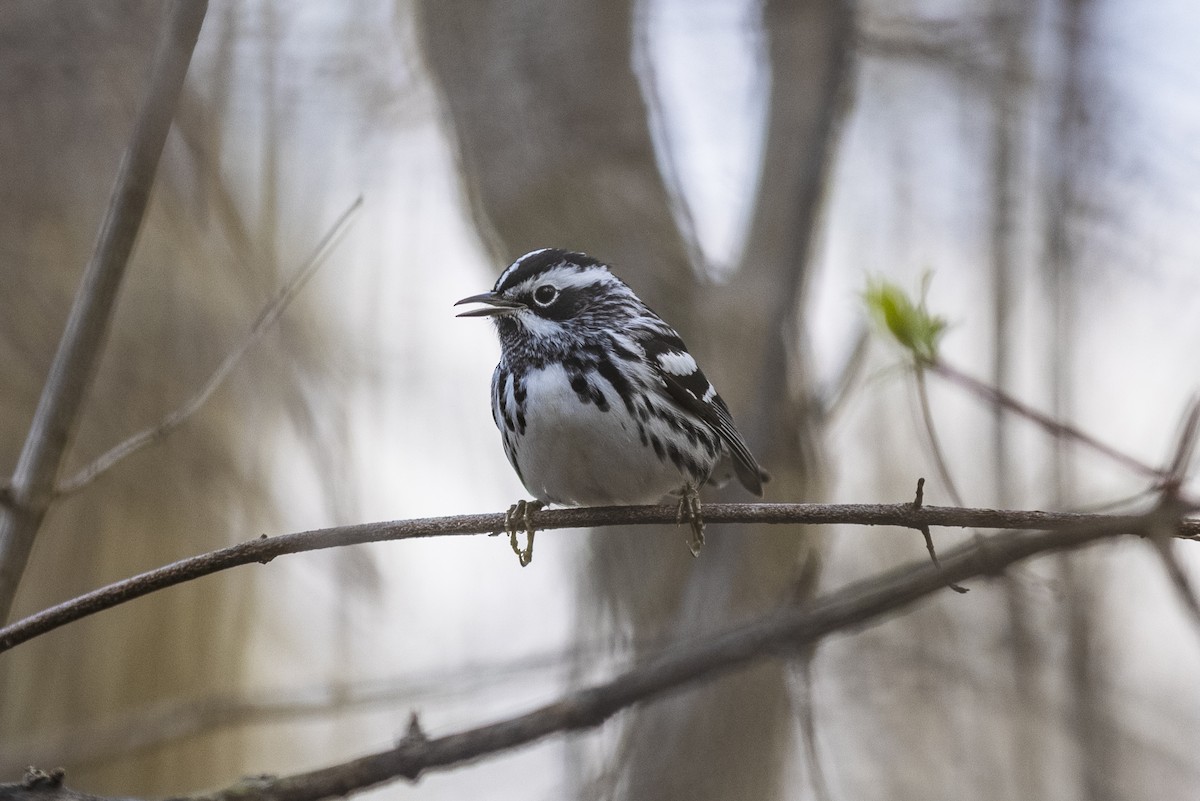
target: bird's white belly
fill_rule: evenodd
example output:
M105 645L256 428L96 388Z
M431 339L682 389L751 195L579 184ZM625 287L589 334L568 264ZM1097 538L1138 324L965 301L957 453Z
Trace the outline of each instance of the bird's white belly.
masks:
M641 440L636 423L611 385L603 382L592 384L605 395L608 410L603 410L594 402L584 402L572 388L563 367L552 365L526 375L525 434L516 440L516 463L528 490L541 501L569 505L597 505L654 503L683 486L685 478L674 465L657 457Z

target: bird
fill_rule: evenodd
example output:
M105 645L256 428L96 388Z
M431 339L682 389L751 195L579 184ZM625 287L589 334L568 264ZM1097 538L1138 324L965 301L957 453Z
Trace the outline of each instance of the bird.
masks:
M703 541L703 523L697 489L706 483L720 485L734 475L746 490L761 498L767 476L750 451L727 406L676 332L603 262L582 252L544 247L521 256L502 272L491 291L460 299L455 305L480 304L457 317L488 317L494 322L502 352L491 381L492 414L510 464L535 501L518 501L508 511L504 524L523 567L532 559L533 515L546 505L591 506L658 503L669 496L679 496L678 521L691 520L690 549L697 556ZM516 533L522 523L528 538L525 550L518 547Z

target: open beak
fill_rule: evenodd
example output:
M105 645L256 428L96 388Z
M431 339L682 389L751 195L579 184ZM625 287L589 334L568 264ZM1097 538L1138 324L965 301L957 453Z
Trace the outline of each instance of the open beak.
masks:
M488 304L484 307L470 310L459 313L456 317L479 317L503 315L517 309L525 308L523 304L505 299L491 291L458 300L454 305L456 306L469 303L477 303Z

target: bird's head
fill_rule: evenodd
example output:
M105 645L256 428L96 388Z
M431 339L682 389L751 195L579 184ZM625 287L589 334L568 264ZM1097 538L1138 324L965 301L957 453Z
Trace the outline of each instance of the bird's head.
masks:
M459 313L459 317L492 317L499 330L504 345L540 343L550 346L595 335L639 314L641 305L632 291L601 262L583 253L547 248L531 252L519 258L500 275L492 291L462 299L455 304L480 303L481 307Z

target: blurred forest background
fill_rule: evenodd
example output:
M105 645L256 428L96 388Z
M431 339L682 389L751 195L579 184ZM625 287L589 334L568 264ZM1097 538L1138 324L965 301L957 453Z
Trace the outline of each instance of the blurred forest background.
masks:
M523 495L489 419L488 384L498 348L486 324L453 318L452 301L486 289L511 259L539 245L582 249L605 260L684 335L774 477L767 500L904 501L925 475L927 503L954 503L934 469L901 353L870 341L860 294L871 274L914 287L932 270L929 305L951 318L946 360L1149 463L1165 460L1182 406L1195 389L1200 326L1200 14L1192 3L1125 0L816 0L407 0L345 3L213 0L207 14L103 359L62 474L176 408L237 345L275 289L358 194L366 201L338 248L272 331L188 425L53 505L30 562L12 618L165 562L257 536L369 520L500 510ZM501 539L454 538L339 549L224 573L114 609L0 655L0 781L16 781L25 765L66 766L72 787L98 793L165 795L225 785L245 774L296 772L389 746L414 708L434 735L521 711L639 660L671 641L722 628L925 553L918 537L866 529L713 531L696 561L677 530L544 534L533 565L522 571ZM834 638L803 659L757 667L623 715L599 729L374 792L380 797L535 799L1194 799L1200 786L1200 647L1150 550L1126 541L1039 561L853 635ZM0 22L0 468L12 471L143 94L164 7L154 0L5 0ZM1079 509L1134 495L1141 481L933 379L930 401L952 473L968 506ZM943 548L972 533L934 532Z

